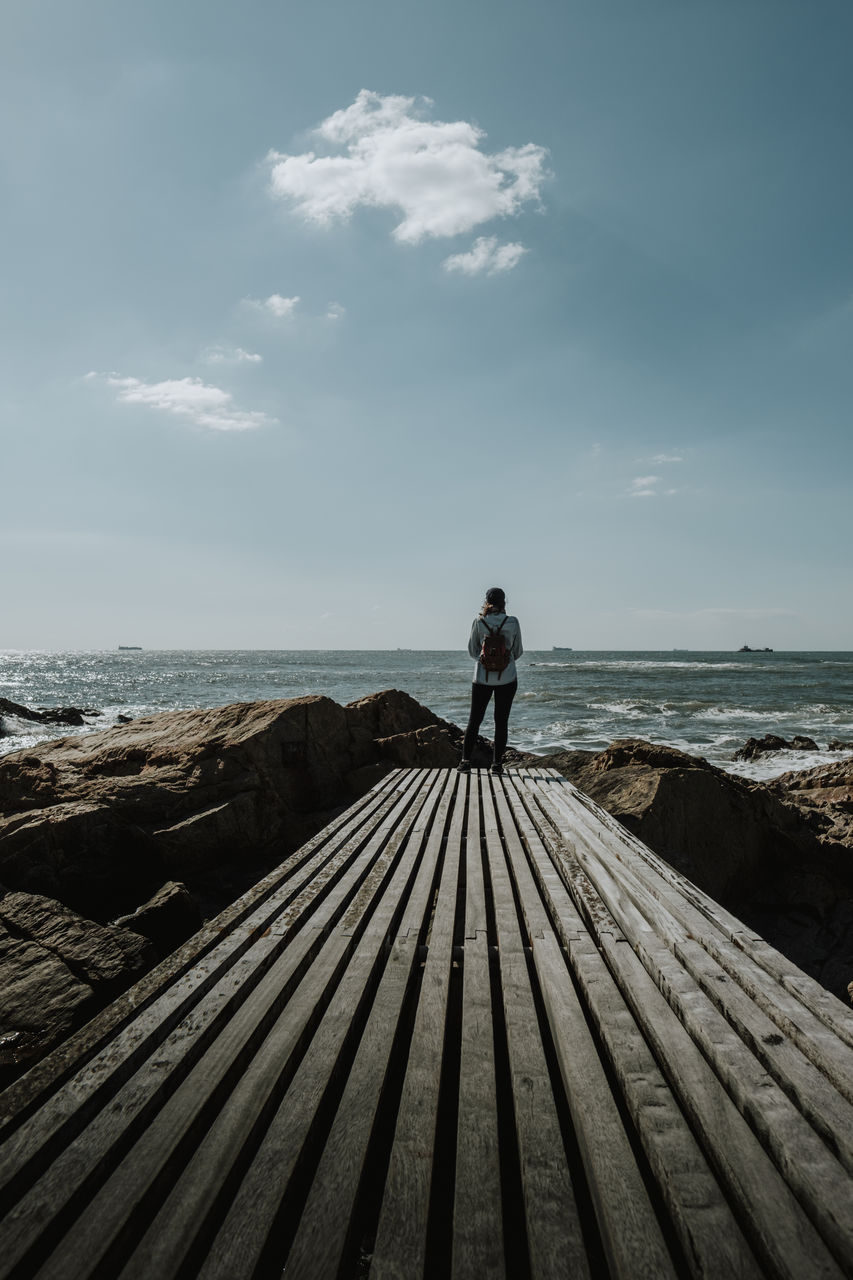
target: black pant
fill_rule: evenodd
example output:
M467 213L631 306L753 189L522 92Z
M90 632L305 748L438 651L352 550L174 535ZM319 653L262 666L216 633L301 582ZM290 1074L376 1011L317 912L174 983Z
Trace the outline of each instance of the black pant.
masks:
M471 709L463 746L463 759L470 759L487 707L493 693L495 700L494 714L495 726L494 749L494 763L500 763L507 744L508 724L511 706L518 687L517 679L507 685L493 685L472 683Z

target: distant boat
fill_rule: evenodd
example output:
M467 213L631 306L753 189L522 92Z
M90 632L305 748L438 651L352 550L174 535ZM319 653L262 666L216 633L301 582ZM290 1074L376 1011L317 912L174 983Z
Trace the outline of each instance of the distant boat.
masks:
M119 645L118 648L119 651L142 651L142 646L130 645Z
M571 652L573 651L571 647L559 646L552 646L552 652Z
M769 647L754 649L747 645L744 645L737 651L743 653L753 653L755 652L772 653L773 649Z

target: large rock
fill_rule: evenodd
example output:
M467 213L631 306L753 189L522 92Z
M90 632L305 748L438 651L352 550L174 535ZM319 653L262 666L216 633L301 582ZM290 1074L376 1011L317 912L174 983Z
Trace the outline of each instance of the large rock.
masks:
M806 770L786 773L766 783L768 790L796 809L825 846L843 846L853 850L853 758L847 758Z
M458 763L461 753L460 734L438 725L430 725L410 732L391 735L376 740L384 759L405 767L418 767L428 757L431 767L453 767Z
M760 739L751 736L745 744L734 753L734 760L750 760L785 750L819 752L818 744L811 738L803 735L795 735L791 740L787 740L780 736L768 733Z
M48 895L101 921L131 912L170 880L203 880L207 906L221 908L209 875L217 867L238 867L237 880L230 876L224 900L315 832L337 808L347 804L397 763L448 764L457 730L406 695L392 689L343 707L322 696L165 713L103 731L51 742L0 759L0 880L15 889Z
M356 724L372 739L386 738L435 725L458 732L457 727L441 719L405 692L394 690L389 690L374 694L351 703L346 707L351 724Z
M24 1066L39 1057L138 979L156 960L155 950L147 939L118 927L104 926L83 917L47 897L9 891L0 898L0 1084L6 1084Z
M163 958L194 934L202 926L202 919L198 904L183 884L169 881L153 897L134 912L119 918L112 922L114 926L139 934L153 943L159 958Z
M0 884L8 889L0 907L0 1077L38 1056L197 928L203 915L214 915L400 762L430 766L455 762L461 733L406 695L392 689L345 707L320 696L160 714L104 731L53 741L0 758Z
M637 740L622 740L600 753L566 752L549 757L546 763L556 768L664 858L841 998L846 999L846 986L853 976L853 830L850 823L853 770L850 760L762 784L735 777L683 752Z

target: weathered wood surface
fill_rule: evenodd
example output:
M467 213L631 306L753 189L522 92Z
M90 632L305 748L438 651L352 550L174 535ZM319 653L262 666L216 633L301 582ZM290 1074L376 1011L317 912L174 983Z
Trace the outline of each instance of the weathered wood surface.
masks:
M437 770L398 770L0 1099L0 1277L242 1278L258 1276L386 1280L575 1277L834 1278L853 1275L853 1014L649 850L552 770L510 770L502 779Z

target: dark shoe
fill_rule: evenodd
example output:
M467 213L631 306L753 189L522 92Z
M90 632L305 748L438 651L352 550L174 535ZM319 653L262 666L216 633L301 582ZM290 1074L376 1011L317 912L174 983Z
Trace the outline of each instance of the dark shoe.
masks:
M461 773L469 773L471 770L471 764L470 760L462 759L457 766L457 771Z
M491 775L496 776L503 776L504 772L503 767L501 763L493 763L490 767L489 771Z

